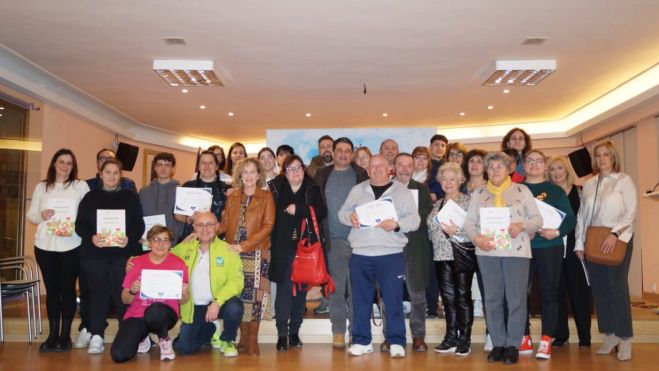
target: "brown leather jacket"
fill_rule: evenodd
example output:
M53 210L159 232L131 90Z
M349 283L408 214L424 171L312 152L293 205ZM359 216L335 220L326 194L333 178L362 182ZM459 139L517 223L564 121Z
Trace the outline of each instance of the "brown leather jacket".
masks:
M275 219L275 206L273 197L270 191L257 188L254 195L247 208L245 216L245 225L247 232L247 239L240 244L244 252L248 252L258 249L269 249L271 246L271 234ZM226 234L225 239L228 244L236 244L235 235L238 227L240 214L241 204L242 189L235 191L228 197L224 211L222 215L218 234Z

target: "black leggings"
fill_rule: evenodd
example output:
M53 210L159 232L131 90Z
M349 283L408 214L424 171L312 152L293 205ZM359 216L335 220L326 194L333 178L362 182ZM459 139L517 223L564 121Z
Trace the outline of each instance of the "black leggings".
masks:
M106 322L110 308L110 299L115 304L117 318L120 323L125 313L127 306L122 302L121 297L122 285L125 275L125 269L127 258L118 256L94 258L86 258L81 261L81 267L87 279L89 291L89 317L90 327L88 330L94 335L99 335L103 337L107 322Z
M161 303L153 303L146 309L142 318L128 318L122 321L111 347L111 356L114 361L118 363L125 362L135 357L139 343L150 333L156 334L160 340L168 337L168 331L175 326L178 320L176 313L172 308L165 304Z
M35 257L41 271L46 291L46 304L48 317L50 321L55 320L72 321L75 314L76 306L76 290L75 286L79 271L79 257L78 248L65 252L58 252L48 251L35 247Z

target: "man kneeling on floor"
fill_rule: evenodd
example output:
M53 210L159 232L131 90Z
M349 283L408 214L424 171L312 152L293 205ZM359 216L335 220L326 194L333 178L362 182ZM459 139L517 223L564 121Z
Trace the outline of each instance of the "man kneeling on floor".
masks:
M220 351L227 357L237 356L238 352L234 344L243 314L243 304L239 297L243 290L244 282L242 263L239 255L229 250L227 243L216 236L217 219L212 212L200 212L195 215L193 223L196 239L191 241L182 242L172 249L172 253L184 261L188 269L190 280L190 300L181 305L181 318L182 322L179 336L178 349L183 354L192 354L198 352L203 344L208 344L217 329L213 321L223 319L223 330L220 336Z

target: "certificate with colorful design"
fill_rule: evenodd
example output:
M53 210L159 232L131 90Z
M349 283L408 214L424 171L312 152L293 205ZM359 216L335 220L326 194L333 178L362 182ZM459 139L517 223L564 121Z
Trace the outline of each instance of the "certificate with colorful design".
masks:
M48 198L46 204L46 209L52 209L56 213L46 222L47 232L50 235L54 235L64 237L72 236L75 231L75 222L77 211L77 207L76 200L64 198Z
M118 240L121 238L126 237L126 218L124 209L99 209L97 212L97 232L103 240L108 242L104 244L106 247L111 246L119 246L120 244Z
M508 229L510 225L510 209L507 207L482 207L480 210L480 221L481 233L486 236L494 239L496 249L512 249L512 244L511 237Z

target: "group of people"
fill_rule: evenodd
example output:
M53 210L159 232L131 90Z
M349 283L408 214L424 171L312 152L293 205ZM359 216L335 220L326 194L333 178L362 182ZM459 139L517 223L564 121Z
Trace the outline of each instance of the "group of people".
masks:
M319 154L307 166L290 145L262 149L254 159L239 142L232 145L226 158L221 146L213 146L198 155L196 173L183 187L208 188L213 196L210 210L183 216L175 207L178 182L173 179L177 160L167 151L153 157L151 183L136 193L134 182L122 176L122 165L110 148L97 153L98 174L87 182L79 180L75 154L66 148L54 153L44 181L36 186L27 218L38 225L34 251L46 285L49 334L39 351L58 352L87 347L89 354L103 353L108 314L114 310L121 325L110 350L113 361L124 362L152 348L151 334L157 335L161 360L175 359L175 352L192 355L208 344L228 356L259 354L258 334L261 321L275 317L278 336L276 350L303 347L299 334L306 306L307 287L290 281L300 235L302 223L319 223L319 240L337 290L327 297L334 348L347 349L350 355L359 356L373 351L370 320L373 303L383 300L384 338L379 350L398 358L406 355L404 296L411 302L410 325L413 351L428 351L425 341L426 313L439 302L429 291L432 284L438 285L446 323L446 335L434 351L465 356L470 354L474 309L471 290L474 274L482 294L488 334L486 348L489 362L517 363L520 353L533 353L527 304L533 278L537 276L541 302L542 336L535 352L538 359L550 359L553 348L568 343L568 295L581 347L590 347L591 287L600 331L606 337L597 354L616 352L619 360L631 359L632 324L627 277L632 249L632 225L636 212L637 194L630 176L621 171L621 160L611 141L596 144L593 151L594 176L579 187L565 156L549 158L531 146L531 137L521 129L513 129L503 138L501 151L468 150L465 145L435 134L428 144L403 153L393 139L383 141L376 155L365 147L355 148L350 138L323 136L318 141ZM608 266L583 260L586 230L589 225L610 227L612 232L601 248L609 253L618 238L628 243L625 259L619 266ZM155 269L181 271L181 300L149 298L140 293L142 271ZM396 216L366 226L360 219L359 207L377 199L392 203ZM118 235L98 230L98 214L106 210L122 210L126 232ZM508 228L493 233L480 225L491 210L507 210ZM558 228L545 228L536 200L546 203L565 214ZM463 224L437 217L447 205L461 208L466 216ZM76 341L71 341L71 327L76 309L76 280L79 286L81 323ZM145 233L144 216L164 215L166 225L156 225ZM181 328L175 340L168 333L181 319Z

